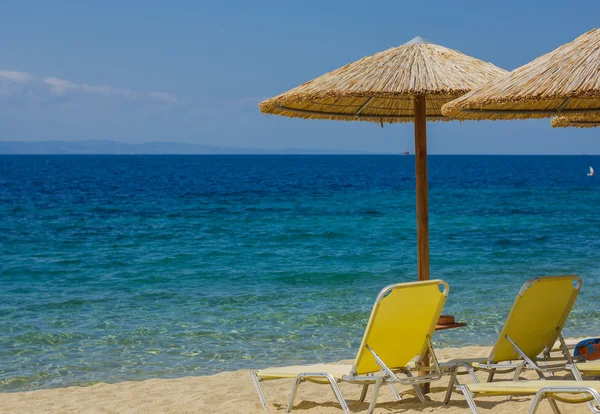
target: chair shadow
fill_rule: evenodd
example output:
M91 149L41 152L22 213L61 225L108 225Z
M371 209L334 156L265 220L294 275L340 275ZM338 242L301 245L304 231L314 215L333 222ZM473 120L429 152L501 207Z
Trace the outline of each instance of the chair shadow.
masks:
M439 411L459 408L471 411L465 399L455 400L451 399L449 403L444 405L442 401L433 400L428 396L426 396L427 402L422 404L413 390L408 390L403 392L401 401L393 401L379 402L375 405L377 410L384 410L390 412L398 412L402 410L409 410L417 412L421 412L434 408ZM333 412L337 411L342 412L340 405L337 401L317 402L303 400L297 402L293 407L293 411L309 410L317 408L325 409L329 409ZM501 408L502 404L509 402L516 402L531 403L531 397L519 398L513 396L501 401L495 401L477 400L477 406L483 409L493 410L497 407ZM347 400L348 407L351 412L366 412L369 406L370 396L370 392L364 402L359 402L355 400ZM431 393L445 393L447 388L441 387L431 388ZM287 404L276 404L274 406L279 410L286 410ZM455 392L452 396L463 395Z

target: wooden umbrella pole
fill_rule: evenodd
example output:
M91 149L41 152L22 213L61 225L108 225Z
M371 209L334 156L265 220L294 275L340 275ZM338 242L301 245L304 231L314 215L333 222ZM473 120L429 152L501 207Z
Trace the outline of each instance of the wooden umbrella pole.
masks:
M429 247L428 224L428 185L427 162L426 112L426 98L424 95L414 96L414 121L415 143L416 186L416 204L417 226L418 260L418 280L429 280Z
M428 186L427 163L426 111L426 98L424 95L414 96L414 121L415 143L416 188L417 241L418 255L418 281L429 280L429 250L428 227ZM422 389L425 394L429 393L430 389L430 383L422 383ZM423 367L429 367L429 355L425 355L423 362ZM422 371L419 375L427 375L428 371Z

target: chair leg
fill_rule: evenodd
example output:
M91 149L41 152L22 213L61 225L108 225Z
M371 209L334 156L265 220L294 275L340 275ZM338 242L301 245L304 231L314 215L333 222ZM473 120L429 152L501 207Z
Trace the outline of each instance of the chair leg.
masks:
M412 386L414 390L416 395L420 401L422 403L426 403L427 401L423 392L423 390L419 384L413 384ZM412 372L408 370L404 372L407 377L412 378L413 376Z
M413 387L417 396L421 403L427 403L425 396L421 387L419 384L414 384Z
M266 413L270 413L267 407L267 404L260 386L260 380L257 375L255 371L252 371L250 374L256 390L260 401L263 408Z
M390 389L392 392L396 401L401 401L402 399L402 398L395 387L394 384L390 383L391 384L388 384Z
M551 397L547 395L543 390L539 390L536 394L531 407L529 414L534 414L538 409L540 404L544 398L546 398L554 414L560 414L560 410L557 405L555 400Z
M451 398L452 394L454 390L455 383L457 382L457 375L458 367L455 367L451 372L447 390L443 403L444 404L448 404Z
M286 411L288 414L292 409L294 400L296 396L297 390L300 383L305 381L305 378L326 378L329 382L333 391L345 414L350 414L349 409L338 386L335 378L331 374L325 373L308 373L306 374L300 374L297 376L291 393Z
M513 377L513 381L518 381L522 370L523 365L521 364L515 368L515 372Z
M587 402L587 404L591 412L596 413L600 413L600 402L595 398L596 399ZM594 405L594 401L595 403L597 405Z
M480 382L476 375L475 370L471 365L465 362L463 365L475 383L479 383Z
M473 414L479 414L479 412L476 406L475 402L471 393L466 385L460 385L459 388L463 394L465 398L467 403Z
M599 398L595 396L593 394L591 395L595 398L594 399L587 402L588 407L592 413L600 413L600 402Z
M376 381L372 392L371 401L368 409L367 414L372 414L374 410L376 403L379 391L380 388L383 382L383 378L379 377Z
M560 414L560 410L556 402L553 398L549 397L547 397L548 402L550 405L554 414Z
M365 401L367 393L369 386L369 384L364 384L366 385L363 385L361 393L359 400L361 403Z
M560 414L560 410L553 396L555 394L563 392L571 394L588 394L591 396L582 401L586 401L591 412L596 413L600 413L600 409L594 406L594 402L600 406L600 393L592 387L580 387L576 385L563 388L556 388L550 387L539 390L536 394L529 413L531 414L535 414L542 400L546 398L554 414Z
M530 414L534 414L537 410L541 402L545 396L546 395L538 391L535 396L531 407L529 413Z
M288 413L292 410L293 404L293 402L296 396L298 387L300 383L304 381L302 374L298 375L293 386L289 399L288 404L286 411L286 413Z
M492 382L495 374L495 371L497 370L493 369L488 373L488 377L486 382Z
M328 375L328 378L331 385L332 389L342 408L345 414L350 414L350 412L346 402L341 392L335 379L330 375Z

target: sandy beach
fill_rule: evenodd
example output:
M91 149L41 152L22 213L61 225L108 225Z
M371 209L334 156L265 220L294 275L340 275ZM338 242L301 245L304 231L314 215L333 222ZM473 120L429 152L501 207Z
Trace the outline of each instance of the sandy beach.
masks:
M87 387L76 387L15 393L3 393L0 398L0 411L5 413L263 413L247 370L233 371L210 376L189 377L174 379L154 379L136 382L124 382L113 384L100 383ZM449 414L470 412L463 397L455 393L449 405L442 405L446 379L432 384L431 402L422 405L407 387L398 386L404 401L396 402L388 388L382 388L375 413L443 412ZM299 389L294 412L311 414L332 413L342 413L329 387L306 383ZM481 412L498 412L527 413L531 404L531 398L498 398L480 398L478 404ZM264 382L264 392L272 412L285 412L285 406L292 384L290 380ZM483 357L489 353L490 347L444 348L436 352L440 358ZM589 412L586 404L570 405L558 403L563 413L580 413ZM341 388L347 399L358 399L360 387L342 383ZM367 412L368 403L354 403L349 406L353 413ZM544 401L541 412L549 412L550 408ZM534 378L535 374L529 372L523 377ZM463 382L469 382L468 377L461 377Z

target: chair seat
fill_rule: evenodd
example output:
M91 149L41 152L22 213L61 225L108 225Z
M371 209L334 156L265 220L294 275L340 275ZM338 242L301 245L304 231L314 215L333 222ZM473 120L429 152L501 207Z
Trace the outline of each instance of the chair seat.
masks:
M299 374L308 373L326 373L330 374L336 379L341 380L343 376L349 376L353 365L351 364L314 364L312 365L299 365L283 367L273 367L255 372L258 377L264 380L286 378L296 378Z
M576 364L577 368L583 373L586 375L599 374L600 374L600 359L597 360L589 361L581 363Z
M505 395L535 395L541 388L556 387L568 387L572 388L583 387L590 387L595 389L600 392L600 381L585 381L561 380L557 381L551 380L533 380L531 381L503 381L487 383L468 384L468 388L472 393L479 394L504 396Z

